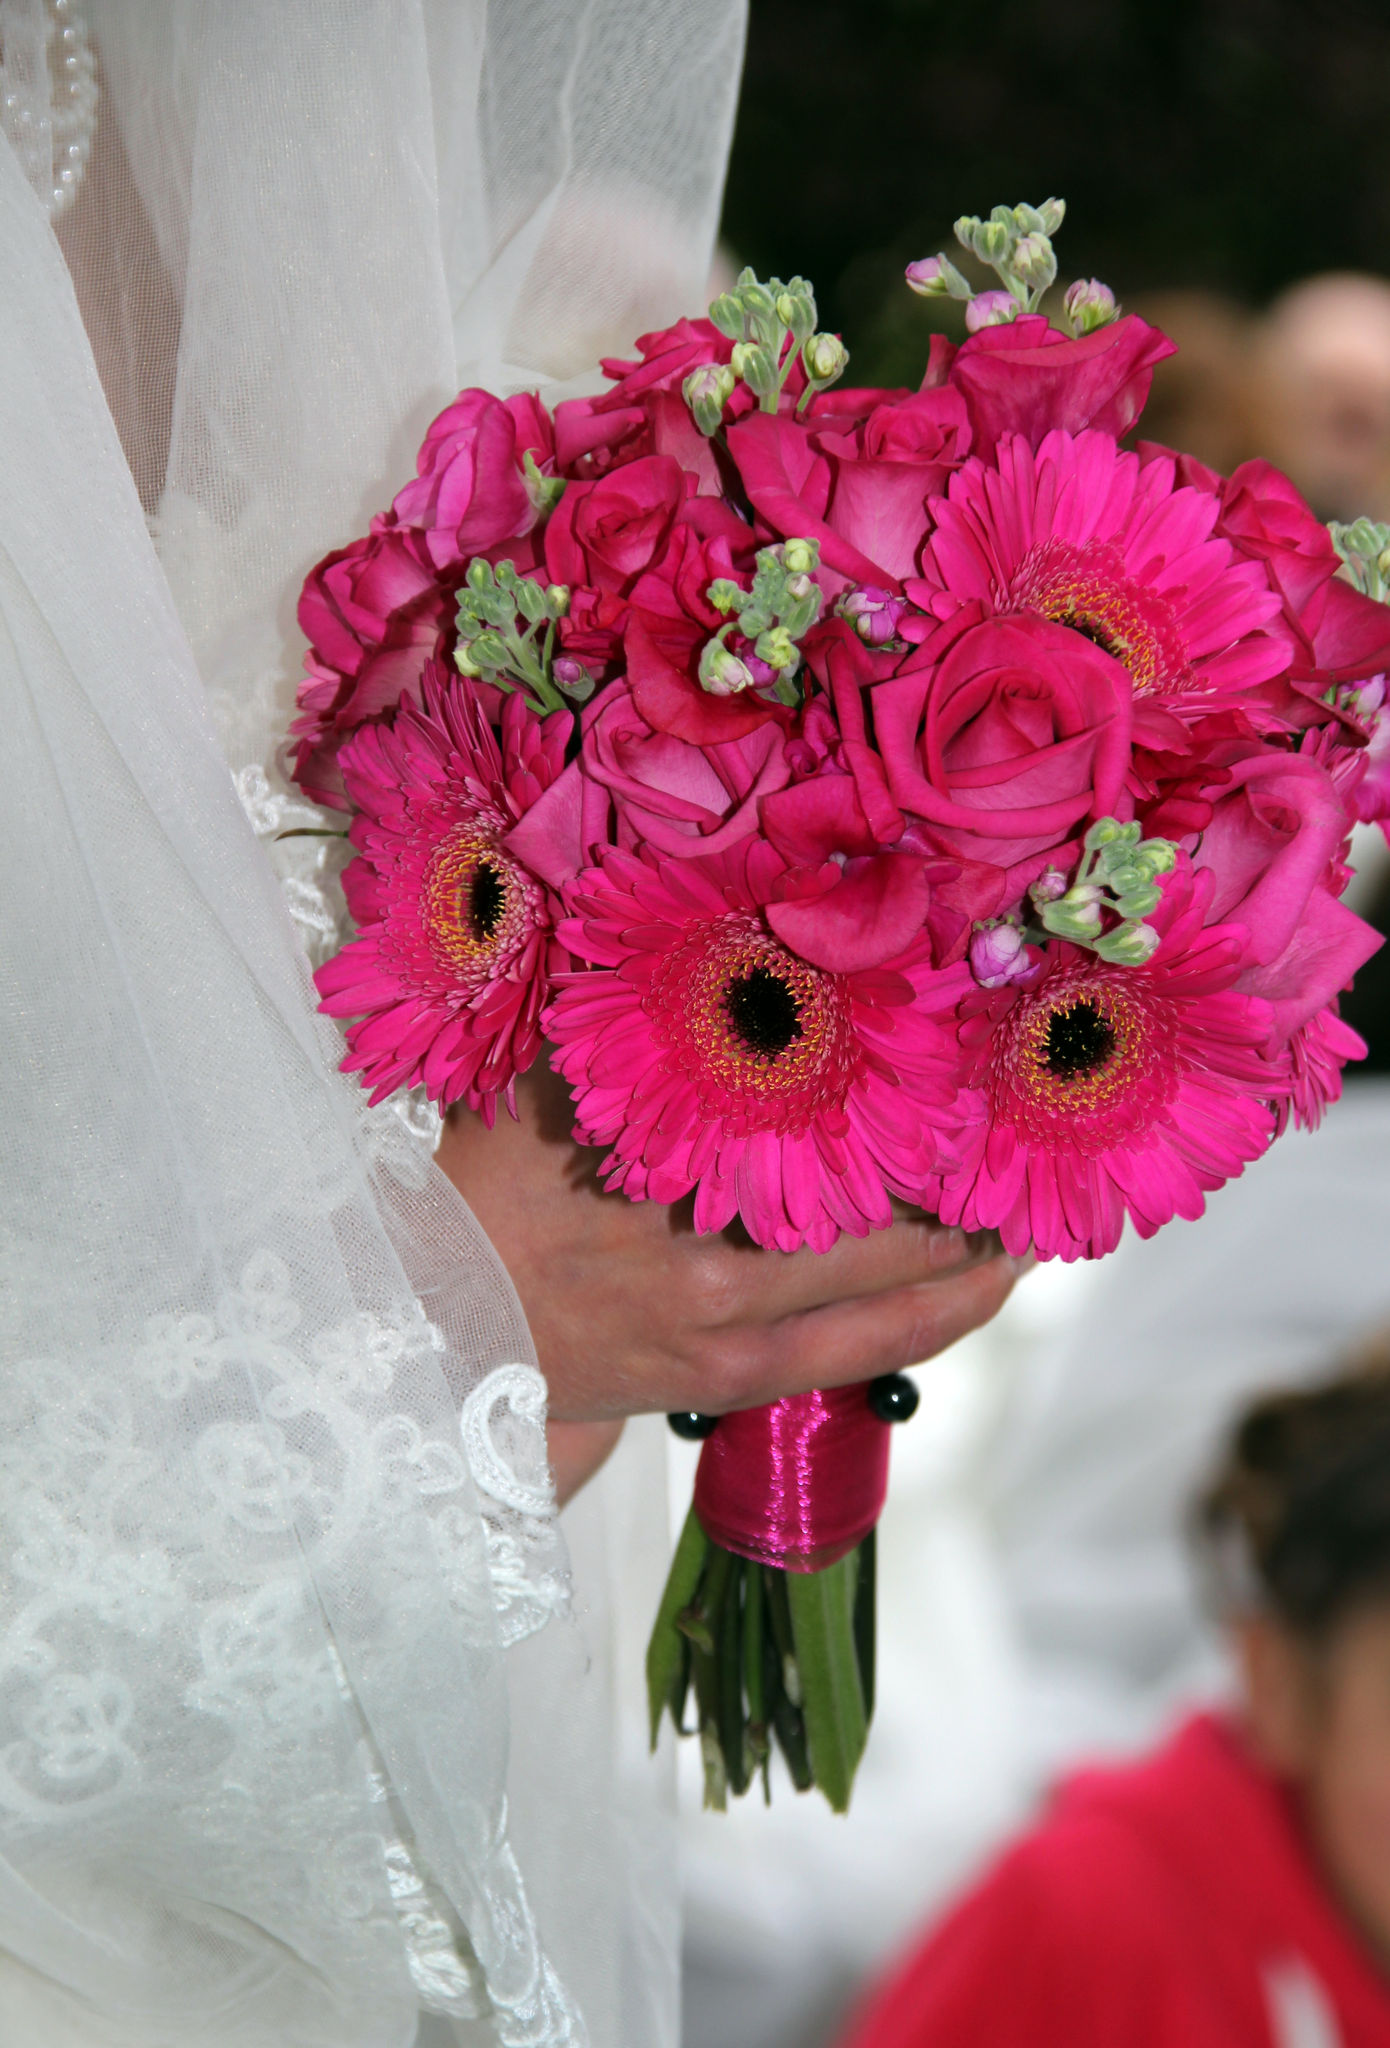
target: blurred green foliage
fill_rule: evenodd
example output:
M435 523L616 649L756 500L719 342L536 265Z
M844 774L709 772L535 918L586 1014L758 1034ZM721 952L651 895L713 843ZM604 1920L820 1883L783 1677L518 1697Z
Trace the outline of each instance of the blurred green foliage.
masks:
M1337 9L1287 0L752 0L748 59L729 180L723 232L739 258L762 272L803 273L816 285L823 324L844 332L854 355L851 382L916 382L929 329L952 318L952 308L915 299L900 284L905 262L948 246L957 214L1060 193L1070 208L1058 245L1065 276L1099 274L1120 294L1175 285L1211 287L1257 304L1309 271L1346 267L1390 272L1390 6L1383 0Z

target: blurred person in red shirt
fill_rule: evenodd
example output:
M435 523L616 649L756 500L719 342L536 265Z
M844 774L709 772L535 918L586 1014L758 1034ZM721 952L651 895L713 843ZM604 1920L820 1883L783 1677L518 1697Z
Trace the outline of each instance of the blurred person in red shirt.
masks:
M1224 1468L1201 1505L1198 1524L1234 1639L1243 1697L1232 1715L1198 1714L1158 1751L1129 1767L1086 1770L1064 1785L1038 1826L1014 1846L865 2007L842 2048L1390 2048L1390 1346L1355 1372L1318 1388L1261 1399L1236 1430Z

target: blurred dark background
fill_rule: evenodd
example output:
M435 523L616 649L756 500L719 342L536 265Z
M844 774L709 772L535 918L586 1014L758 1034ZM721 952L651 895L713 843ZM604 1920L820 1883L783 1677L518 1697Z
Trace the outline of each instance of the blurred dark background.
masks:
M1069 203L1058 251L1069 275L1101 275L1123 298L1178 287L1221 292L1248 306L1263 305L1310 270L1390 270L1390 5L1337 9L1283 0L970 0L753 0L747 66L727 193L724 238L742 260L785 277L799 270L817 286L824 324L843 332L855 356L855 382L913 382L927 309L900 286L904 262L951 244L951 222L961 213L1058 194Z

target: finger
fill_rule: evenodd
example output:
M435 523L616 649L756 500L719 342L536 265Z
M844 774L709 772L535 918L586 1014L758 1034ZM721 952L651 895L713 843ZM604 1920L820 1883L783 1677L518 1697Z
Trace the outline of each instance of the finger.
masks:
M917 1212L903 1211L890 1227L859 1238L843 1235L829 1251L820 1253L805 1248L790 1254L758 1249L723 1237L690 1254L693 1263L706 1269L709 1298L720 1305L713 1321L719 1325L764 1324L851 1298L874 1297L942 1279L993 1258L1000 1249L994 1232L969 1233Z
M763 1403L815 1388L857 1383L927 1360L990 1319L1004 1303L1017 1277L1017 1263L1000 1253L950 1275L875 1295L837 1302L787 1317L739 1349L738 1339L717 1378L717 1393L690 1404L715 1412Z

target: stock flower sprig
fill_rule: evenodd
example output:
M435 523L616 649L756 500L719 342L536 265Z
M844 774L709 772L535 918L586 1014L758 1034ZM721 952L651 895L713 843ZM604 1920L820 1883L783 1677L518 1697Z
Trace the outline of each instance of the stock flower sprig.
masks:
M1058 268L1052 241L1065 216L1065 202L1051 198L1038 205L995 206L988 219L962 215L953 227L959 245L999 276L1002 288L978 293L945 254L918 260L906 267L906 282L921 297L948 297L964 303L967 327L973 332L985 326L1008 324L1023 314L1037 313L1045 294L1057 280ZM1064 310L1072 335L1081 335L1113 322L1120 312L1113 293L1097 279L1076 280L1064 295Z
M824 596L812 578L819 565L819 545L814 539L797 538L757 551L752 589L746 591L731 579L716 579L708 586L707 600L719 612L733 615L704 646L697 671L702 688L711 695L730 697L765 681L780 702L793 706L801 701L794 679L802 658L798 643L820 616ZM748 659L735 654L724 643L735 630L751 644L751 659L772 673L761 678Z
M1144 921L1162 900L1156 877L1174 871L1178 848L1160 836L1143 841L1140 824L1106 817L1089 827L1074 878L1069 881L1063 869L1050 865L1027 891L1033 922L1021 911L1002 919L977 922L968 953L976 980L985 988L1003 987L1026 978L1036 970L1037 954L1029 949L1046 946L1050 938L1064 940L1113 966L1140 967L1150 959L1161 939L1157 929Z
M505 691L519 690L527 707L540 714L564 708L567 699L581 704L594 693L594 679L572 662L563 667L554 660L556 625L569 612L570 590L563 585L542 586L536 579L519 575L510 559L493 565L480 556L469 565L464 586L456 593L458 641L454 661L461 675L493 684Z
M710 321L735 345L729 364L704 364L685 378L682 392L701 433L710 438L720 429L724 408L741 380L766 412L776 413L785 384L799 359L807 380L796 410L803 411L813 395L837 381L847 366L850 354L838 336L817 330L817 309L812 287L803 279L760 281L751 268L744 268L731 291L718 295L709 308Z

